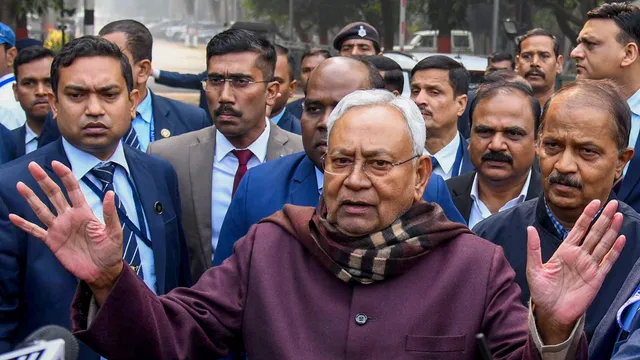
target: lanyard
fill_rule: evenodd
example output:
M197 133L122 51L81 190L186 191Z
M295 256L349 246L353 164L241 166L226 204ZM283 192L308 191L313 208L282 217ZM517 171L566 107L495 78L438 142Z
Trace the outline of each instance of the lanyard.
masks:
M0 82L0 88L1 88L5 85L14 81L15 81L15 77L13 76L11 76L6 79Z
M460 174L461 166L463 158L464 153L463 148L464 144L463 146L464 141L460 135L459 134L460 140L460 142L453 167L451 177L456 177Z
M150 122L149 132L149 136L150 142L154 142L155 140L155 133L154 120L153 115Z
M133 193L136 211L140 225L139 229L129 218L126 214L123 209L116 207L118 214L120 218L130 230L132 230L136 236L142 240L149 248L152 248L152 244L147 235L147 230L146 230L144 214L141 207L134 185L128 177L129 183ZM105 194L91 181L86 176L81 179L100 199L103 203Z

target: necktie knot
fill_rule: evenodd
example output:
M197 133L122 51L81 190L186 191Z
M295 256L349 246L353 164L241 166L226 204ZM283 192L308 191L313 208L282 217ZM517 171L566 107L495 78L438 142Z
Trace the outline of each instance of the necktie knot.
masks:
M112 162L108 162L106 163L98 165L91 170L90 169L90 173L94 176L101 182L103 190L113 184L114 172L115 172L116 164Z
M251 158L253 154L252 154L251 150L246 149L244 150L233 150L232 152L234 156L238 159L239 163L239 165L244 166L242 165L246 166Z
M435 169L438 165L439 167L439 163L435 156L430 156L432 164L432 169Z

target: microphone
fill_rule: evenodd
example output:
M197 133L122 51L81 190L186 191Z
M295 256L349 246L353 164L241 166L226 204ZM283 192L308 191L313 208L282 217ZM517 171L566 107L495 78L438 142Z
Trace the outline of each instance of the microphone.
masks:
M16 346L15 350L5 354L0 355L0 360L30 360L34 359L43 360L76 360L79 352L79 344L71 332L64 328L56 325L47 325L33 332L22 342Z

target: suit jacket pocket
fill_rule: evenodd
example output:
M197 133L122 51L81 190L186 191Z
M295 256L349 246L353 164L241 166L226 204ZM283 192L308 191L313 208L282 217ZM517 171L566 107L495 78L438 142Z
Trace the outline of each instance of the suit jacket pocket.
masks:
M406 339L405 350L413 352L436 353L457 353L464 352L465 348L465 335L451 336L419 336L407 335Z

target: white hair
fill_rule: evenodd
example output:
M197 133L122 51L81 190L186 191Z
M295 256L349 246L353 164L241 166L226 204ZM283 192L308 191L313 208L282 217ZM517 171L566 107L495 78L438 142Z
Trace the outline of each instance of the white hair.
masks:
M413 144L413 155L422 155L424 152L426 137L426 128L424 120L420 111L416 104L410 99L400 96L396 96L392 93L386 90L359 90L347 95L338 103L329 116L327 125L328 131L327 138L329 138L335 122L345 114L349 110L357 107L372 106L390 106L398 110L402 115L407 125L408 131Z

